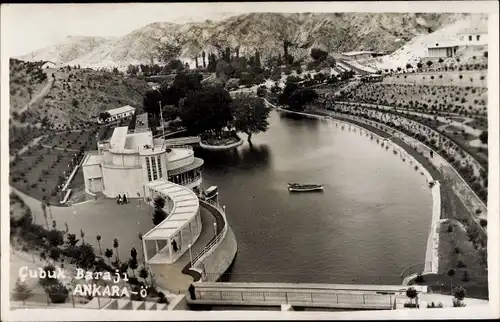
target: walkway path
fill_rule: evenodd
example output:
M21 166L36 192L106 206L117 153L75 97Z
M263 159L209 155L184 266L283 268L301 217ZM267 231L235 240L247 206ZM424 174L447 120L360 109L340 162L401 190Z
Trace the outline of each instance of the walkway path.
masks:
M168 290L174 293L182 293L186 292L190 284L193 283L193 278L189 275L182 274L182 270L190 261L190 255L188 250L173 264L151 264L150 266L151 270L156 277L155 281L159 286ZM202 229L199 237L195 243L191 248L191 254L193 258L207 245L214 236L214 223L216 220L209 210L200 204L200 213L202 224Z
M53 84L54 79L52 77L48 77L48 83L43 87L41 91L36 94L25 106L21 108L18 112L20 114L24 113L27 110L40 99L44 97L49 91L51 88Z

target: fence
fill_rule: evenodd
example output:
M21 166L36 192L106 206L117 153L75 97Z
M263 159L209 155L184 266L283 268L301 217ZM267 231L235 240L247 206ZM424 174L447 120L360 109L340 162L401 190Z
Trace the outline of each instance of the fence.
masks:
M298 306L333 307L346 307L357 308L392 309L394 304L395 294L357 293L351 293L335 291L307 289L303 290L297 289L283 291L278 289L265 291L255 289L241 290L234 290L210 288L203 290L203 287L198 287L195 291L196 298L187 300L192 303L229 304L252 305L267 305L272 306L286 304Z
M375 284L384 285L401 285L401 279L400 275L383 274L359 276L360 275L338 274L297 274L275 273L228 273L220 274L208 272L205 273L207 281L213 281L217 280L221 282L244 282L267 283L307 283L330 284L364 284L371 285Z
M210 254L212 250L216 248L224 238L227 232L227 223L225 215L225 209L218 204L210 200L199 199L202 204L204 203L209 205L217 210L221 216L224 224L222 228L215 238L212 239L207 246L206 246L193 258L191 267L196 268L194 267L200 266L205 258ZM203 274L203 279L205 279L205 274Z

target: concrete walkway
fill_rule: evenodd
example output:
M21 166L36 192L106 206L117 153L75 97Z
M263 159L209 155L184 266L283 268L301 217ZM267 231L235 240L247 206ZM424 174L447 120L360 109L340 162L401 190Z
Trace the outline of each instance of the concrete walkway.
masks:
M186 292L190 284L193 283L193 278L190 276L182 273L182 269L189 263L190 259L189 251L186 251L174 264L150 264L151 271L155 277L155 281L160 287L168 290L174 293L182 293ZM191 253L194 258L210 241L214 236L214 223L216 220L209 210L200 204L200 213L202 224L202 229L199 237L195 243L191 248Z

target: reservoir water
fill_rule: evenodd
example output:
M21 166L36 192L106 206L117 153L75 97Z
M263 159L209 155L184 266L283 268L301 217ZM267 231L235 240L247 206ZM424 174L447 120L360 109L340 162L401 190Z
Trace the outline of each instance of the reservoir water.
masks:
M427 240L431 221L432 197L424 176L400 156L384 148L365 133L338 122L305 118L282 117L279 112L271 111L270 126L267 132L252 136L253 147L246 142L236 150L223 152L196 151L197 156L205 159L203 188L213 185L219 186L220 203L227 206L227 217L238 241L238 253L231 269L230 281L354 283L400 283L399 275L405 267L424 261ZM324 183L324 193L288 193L287 182Z

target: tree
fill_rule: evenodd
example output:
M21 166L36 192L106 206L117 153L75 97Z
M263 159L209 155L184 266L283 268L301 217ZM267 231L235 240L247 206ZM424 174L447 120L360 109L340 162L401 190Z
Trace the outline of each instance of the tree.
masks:
M426 63L429 68L430 68L433 63L431 62L433 61L428 60L430 61L426 61L428 62Z
M99 236L98 234L96 237L98 244L101 256L103 255L103 254L100 242L101 238L100 234Z
M484 144L488 144L488 131L482 131L479 137L480 141Z
M268 120L270 109L265 103L262 98L248 95L239 95L232 101L232 107L234 118L234 125L236 130L248 134L248 141L251 142L251 136L256 133L265 132L268 128L269 124Z
M113 243L113 248L115 248L116 256L116 260L118 263L119 259L119 256L118 251L119 243L117 238L114 238Z
M137 76L137 74L139 71L139 67L134 65L130 64L127 69L127 73L132 76Z
M24 301L31 297L33 293L32 291L25 282L21 282L19 278L18 278L15 284L14 290L12 295L15 300L20 301Z
M461 286L457 286L453 289L454 305L455 306L464 306L463 302L462 302L466 295L466 293L465 289Z
M46 205L43 201L41 205L43 214L46 224L47 230L49 230L49 227L47 217Z
M99 118L102 122L106 122L106 120L110 117L111 117L110 113L106 111L104 112L99 113Z
M132 257L132 258L129 259L128 264L130 269L132 269L133 275L135 278L135 271L138 267L138 264L137 259Z
M204 68L206 68L206 59L205 61L206 55L205 51L203 51L202 54L202 63Z
M182 48L182 47L178 45L176 40L174 39L175 40L165 42L159 41L156 50L156 54L158 59L162 62L166 64L170 62L171 60L176 59L180 55Z
M409 287L406 291L406 295L410 300L410 304L413 304L413 299L415 299L418 295L418 293L415 288L411 287Z
M312 58L316 61L322 61L327 58L328 54L326 51L316 48L312 48L310 54L311 58Z
M417 62L417 68L420 69L424 66L423 65L420 61L418 64Z
M153 213L153 223L155 226L159 224L166 219L167 216L165 212L160 208L155 208L155 209Z
M154 200L154 207L157 209L162 209L164 208L166 203L165 199L161 196L157 196Z
M76 240L76 235L74 234L67 234L66 239L67 237L67 244L71 247L75 247L79 240L77 238Z
M85 234L81 228L80 231L80 235L82 239L82 244L86 243L85 242L84 240Z
M54 247L56 247L63 244L64 242L64 240L62 232L54 229L52 229L46 233L46 238L49 245L49 246Z
M145 282L146 286L147 285L147 281L148 275L149 277L148 271L144 266L139 272L139 277L143 278Z
M455 271L454 269L450 269L449 271L448 269L447 275L450 279L450 288L452 291L453 287L453 276L455 276Z
M55 229L56 229L57 225L56 221L54 219L52 222L52 228Z
M113 250L108 248L107 248L104 253L104 255L107 259L108 258L109 263L111 263L110 260L111 262L111 258L113 255Z
M49 256L55 263L58 259L59 259L61 255L61 251L59 247L53 247L50 249Z
M203 88L197 92L189 92L182 107L182 114L181 116L183 123L189 131L197 134L211 132L215 132L216 135L220 135L223 128L227 126L232 120L232 116L230 104L232 100L227 90L220 86L215 85Z
M88 244L83 244L78 247L78 256L77 260L78 266L84 269L89 269L93 267L94 265L95 259L95 255L94 250L92 246Z

